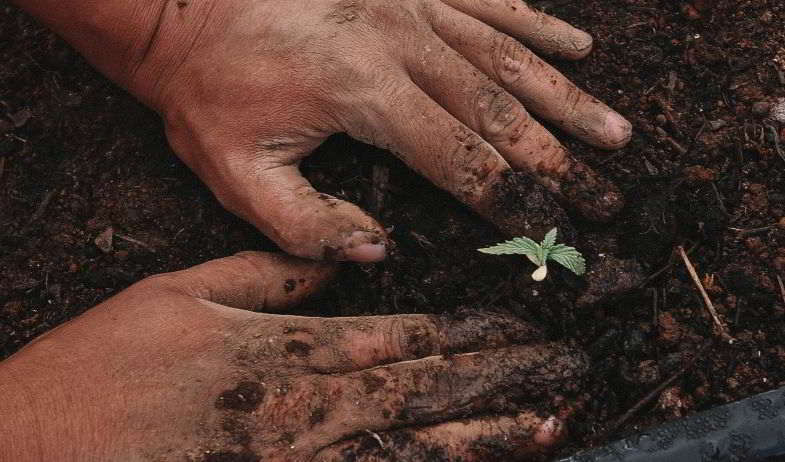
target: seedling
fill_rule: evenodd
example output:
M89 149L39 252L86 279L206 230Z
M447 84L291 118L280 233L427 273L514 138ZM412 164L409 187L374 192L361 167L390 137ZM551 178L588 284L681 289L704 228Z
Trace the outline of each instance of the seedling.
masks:
M562 244L556 244L557 228L552 228L539 244L527 237L519 237L490 247L478 249L482 253L497 255L518 254L524 255L538 267L532 274L532 278L536 281L543 281L547 275L547 261L552 260L572 271L577 275L585 274L585 261L582 255L573 247Z

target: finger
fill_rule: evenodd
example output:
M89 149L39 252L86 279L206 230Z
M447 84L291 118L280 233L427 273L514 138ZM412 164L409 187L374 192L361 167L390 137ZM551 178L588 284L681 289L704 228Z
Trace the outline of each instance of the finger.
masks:
M509 165L494 148L480 136L454 117L405 77L390 85L393 89L380 92L358 106L357 119L346 124L348 135L390 150L403 160L407 165L424 176L437 186L447 191L510 235L525 235L540 239L553 226L562 229L569 226L566 216L559 206L543 193L542 186L535 184L527 176L515 174Z
M622 196L616 187L599 176L590 168L572 156L561 143L531 116L519 101L475 68L465 58L445 44L438 37L434 37L434 43L422 49L421 56L409 63L412 79L443 107L494 146L514 168L530 172L538 181L562 201L577 209L589 219L607 220L623 206Z
M431 423L495 409L515 410L522 401L529 402L546 397L556 389L563 390L576 387L576 380L587 370L587 360L583 353L559 344L535 344L443 357L432 357L387 365L348 374L335 380L342 384L343 394L329 414L338 421L345 422L345 428L381 430L404 425ZM357 401L364 403L358 410Z
M281 331L280 336L265 338L253 349L267 357L282 361L291 366L301 366L312 372L327 373L356 371L383 364L423 358L428 356L485 350L542 340L542 333L513 315L485 312L476 312L457 315L406 315L334 318L313 318L279 317ZM270 321L265 321L265 326L269 331Z
M295 158L271 152L231 163L227 168L226 181L219 182L227 186L216 194L225 207L253 224L289 254L306 258L332 261L349 260L360 262L372 262L384 259L386 252L386 236L382 227L358 207L350 203L316 191L302 175L295 164Z
M532 412L522 412L515 416L499 416L453 421L422 428L396 430L382 433L366 432L361 436L329 446L317 454L315 461L320 462L340 461L371 462L434 460L486 461L492 458L519 458L547 451L566 436L565 425L555 417L541 417Z
M548 15L528 6L525 2L518 0L488 0L484 1L466 0L441 0L446 4L524 42L528 45L547 55L554 55L569 59L580 59L589 54L592 48L592 37L585 32L576 28L561 20Z
M278 310L293 306L318 290L333 276L335 267L330 264L303 260L285 255L259 252L243 252L232 256L215 260L181 271L159 275L148 278L147 283L162 285L191 296L231 307L258 311L267 310Z
M631 137L631 123L600 101L579 89L558 71L543 61L515 39L490 27L478 20L446 6L433 10L431 21L434 29L441 38L470 62L513 94L530 110L591 145L606 149L616 149L625 145Z
M353 370L359 370L383 364L417 359L436 355L469 352L492 349L530 342L542 339L542 332L513 315L479 311L474 313L461 313L457 315L402 315L356 318L338 318L333 320L342 324L342 338L336 343L337 349L343 352L352 362Z

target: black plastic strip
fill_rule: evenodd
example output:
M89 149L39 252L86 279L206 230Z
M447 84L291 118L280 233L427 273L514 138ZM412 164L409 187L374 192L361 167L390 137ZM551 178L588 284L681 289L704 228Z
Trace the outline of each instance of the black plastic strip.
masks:
M603 447L594 449L561 459L558 462L700 462L758 461L770 457L785 454L785 387L783 387L665 424L636 434Z

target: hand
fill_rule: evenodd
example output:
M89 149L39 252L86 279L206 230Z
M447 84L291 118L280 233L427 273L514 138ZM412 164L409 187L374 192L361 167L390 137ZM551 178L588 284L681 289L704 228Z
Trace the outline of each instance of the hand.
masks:
M623 204L617 189L571 155L544 127L531 117L530 111L592 145L615 150L630 139L631 126L624 118L578 88L527 48L569 59L581 59L592 50L591 36L514 0L324 0L279 2L255 0L166 2L141 62L126 72L109 72L163 115L170 143L182 159L198 173L227 208L249 221L289 253L307 258L372 261L384 258L386 238L382 227L356 206L315 191L298 170L298 163L329 135L342 131L360 140L391 150L413 168L510 234L536 234L546 229L532 230L519 190L530 178L511 175L512 170L525 172L561 200L595 221L609 219Z
M584 356L558 344L544 343L538 332L514 318L487 314L456 318L425 315L409 315L349 318L312 318L254 313L236 308L277 310L297 302L323 283L330 273L328 266L260 253L244 253L183 271L151 277L43 336L0 365L0 460L119 461L343 461L420 460L435 453L446 460L479 460L492 453L496 457L518 456L555 445L565 433L561 419L548 415L548 397L574 383L587 366ZM538 400L538 413L520 406Z

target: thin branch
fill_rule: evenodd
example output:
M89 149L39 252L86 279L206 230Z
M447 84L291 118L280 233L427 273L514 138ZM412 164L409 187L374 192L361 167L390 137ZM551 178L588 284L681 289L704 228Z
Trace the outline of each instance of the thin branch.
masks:
M693 366L711 344L709 341L702 345L695 356L689 360L677 371L667 379L637 402L637 403L623 414L620 418L613 422L603 434L604 436L614 432L619 428L638 412L642 408L658 397L659 394L679 378L689 369Z
M156 253L155 248L144 242L129 236L120 234L118 233L114 233L114 236L118 238L137 245L144 248L152 253Z
M703 298L707 309L709 312L714 322L716 328L719 334L722 338L730 343L734 343L735 339L729 335L726 328L720 319L712 302L704 288L697 273L682 246L678 246L678 250L690 275Z
M779 225L776 223L762 227L756 228L746 229L731 227L727 228L730 230L739 233L740 237L744 237L745 236L759 233L768 231L777 227Z

